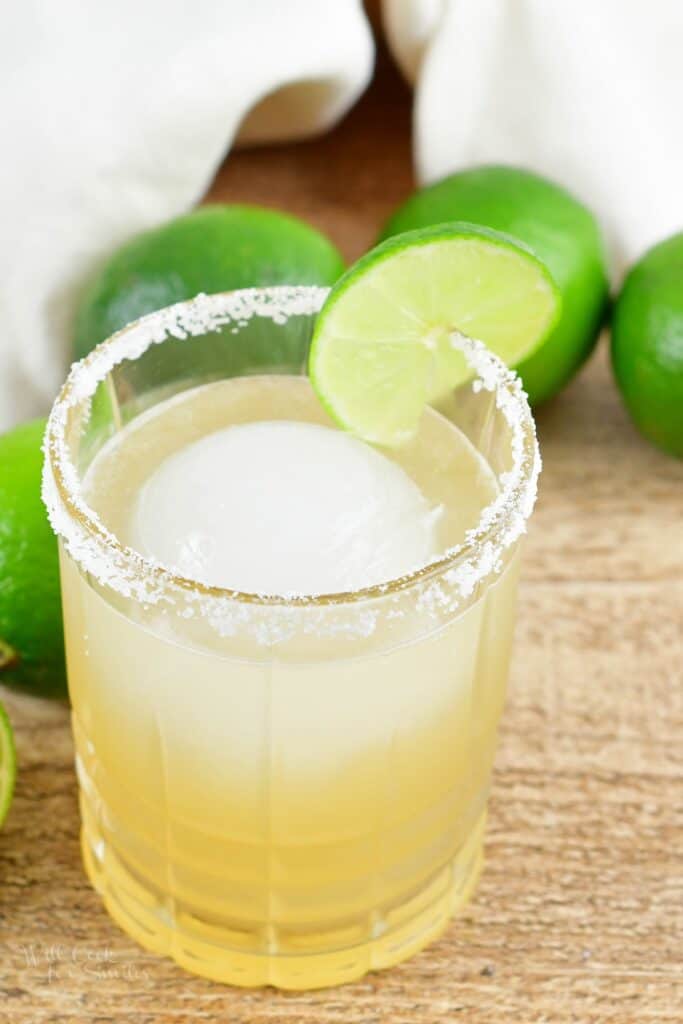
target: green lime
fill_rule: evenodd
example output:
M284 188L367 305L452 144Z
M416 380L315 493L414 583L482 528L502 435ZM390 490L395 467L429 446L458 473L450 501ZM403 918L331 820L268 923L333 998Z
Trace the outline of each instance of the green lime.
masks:
M41 500L42 441L46 421L37 420L18 427L0 437L0 613L0 682L25 689L37 695L66 697L65 667L57 550L57 544Z
M615 306L612 327L612 359L615 375L630 414L642 434L666 452L683 458L683 233L679 233L650 249L628 274Z
M241 205L205 206L140 235L121 247L101 269L86 291L76 315L74 344L75 358L81 358L97 344L140 316L204 292L208 294L247 287L288 284L331 285L344 270L344 263L338 251L327 238L303 221L275 210Z
M2 826L7 816L12 799L16 775L16 752L11 724L2 703L0 703L0 827Z
M532 352L554 326L561 306L561 297L545 266L527 248L505 235L463 222L402 234L379 245L348 270L332 290L316 321L309 359L309 375L321 402L341 425L370 442L397 445L414 433L425 404L435 401L472 376L461 352L450 345L450 333L455 329L484 342L503 359L513 363Z
M483 166L454 174L417 192L390 218L381 235L385 238L404 231L450 221L463 220L504 232L526 244L548 268L562 294L562 314L554 330L532 354L521 357L515 366L533 405L551 397L563 387L591 351L603 323L608 301L608 279L605 254L599 228L591 212L561 187L531 172L507 166Z

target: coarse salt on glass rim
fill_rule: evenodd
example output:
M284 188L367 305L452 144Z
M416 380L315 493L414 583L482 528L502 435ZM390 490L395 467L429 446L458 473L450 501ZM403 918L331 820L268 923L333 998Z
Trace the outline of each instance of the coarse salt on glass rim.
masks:
M454 330L451 344L462 352L473 373L472 390L492 392L498 409L510 428L511 468L497 476L501 489L460 543L441 552L426 563L395 579L352 591L324 594L258 594L211 586L184 576L122 544L84 500L79 475L68 453L67 432L70 412L89 404L99 384L123 360L136 360L150 347L171 337L187 341L224 327L236 334L254 316L285 324L290 316L314 316L321 309L330 289L308 286L282 286L198 296L140 318L103 342L81 361L73 365L49 415L43 447L45 456L42 495L52 527L79 568L103 586L143 606L178 605L184 618L200 615L223 637L244 629L266 646L290 638L294 633L371 635L381 614L390 618L404 615L400 599L409 590L414 609L441 618L466 603L481 582L502 569L504 553L522 536L535 502L541 462L533 419L519 377L481 343Z

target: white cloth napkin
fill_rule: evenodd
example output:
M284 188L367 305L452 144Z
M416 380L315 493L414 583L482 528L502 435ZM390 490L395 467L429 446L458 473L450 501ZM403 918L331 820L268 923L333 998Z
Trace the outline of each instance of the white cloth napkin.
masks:
M468 165L501 161L529 167L562 183L592 208L603 224L619 271L652 244L683 227L683 0L384 0L383 15L389 42L406 76L415 83L414 146L419 181L429 182Z
M0 33L0 117L3 159L0 163L0 429L46 410L63 378L68 360L73 309L84 280L111 251L137 232L188 209L200 197L236 136L248 142L305 136L328 128L346 111L367 84L373 65L373 43L360 0L117 0L116 4L71 0L24 0L8 6ZM416 90L414 148L419 179L426 183L471 163L509 162L531 167L565 184L599 214L620 265L639 256L648 245L683 227L683 56L683 0L382 0L389 45Z
M5 10L0 38L0 113L2 156L0 170L0 431L21 419L46 412L66 372L74 305L83 280L106 255L135 233L188 209L202 194L241 127L246 141L301 137L330 127L363 91L372 71L374 46L360 0L119 0L115 3L93 3L88 0L22 0Z

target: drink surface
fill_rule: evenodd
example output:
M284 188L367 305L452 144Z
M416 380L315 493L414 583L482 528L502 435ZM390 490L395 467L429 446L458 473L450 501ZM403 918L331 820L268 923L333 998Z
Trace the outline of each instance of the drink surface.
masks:
M159 405L135 421L99 454L84 481L89 502L118 539L184 575L210 584L245 591L277 594L341 592L388 581L423 565L442 550L462 540L497 491L496 479L474 447L452 423L429 409L415 440L395 452L382 452L334 428L304 377L270 376L225 380L199 387Z
M200 973L228 982L301 988L338 983L405 958L438 934L472 889L480 863L483 823L512 635L517 558L512 550L501 574L452 614L426 628L415 614L362 642L342 634L247 650L236 637L217 635L198 643L172 607L148 613L92 584L63 556L63 581L68 660L84 824L83 849L89 874L116 920L143 944ZM305 380L261 376L201 386L140 416L98 455L86 480L88 499L110 530L129 544L145 524L139 497L172 456L225 428L261 423L330 426ZM352 462L386 498L401 540L381 568L386 573L411 542L437 552L459 542L497 492L494 476L470 442L448 421L428 410L415 440L403 449ZM332 472L317 497L307 477L297 515L315 518L315 497L330 519L338 512L328 493L335 483ZM249 483L242 450L243 477L222 481L217 488L229 528L238 528L227 507ZM301 539L322 537L293 519L285 540L301 544L295 558L315 567L319 553L306 551ZM276 520L262 517L257 500L251 505L259 554ZM167 490L155 508L159 530L165 503L174 529L181 520ZM276 447L284 435L279 428L266 439ZM359 540L369 541L365 522Z

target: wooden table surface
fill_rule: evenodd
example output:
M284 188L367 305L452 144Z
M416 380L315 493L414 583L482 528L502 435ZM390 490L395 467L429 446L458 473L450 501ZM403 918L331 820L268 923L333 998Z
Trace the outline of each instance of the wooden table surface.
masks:
M4 1024L219 1021L235 1024L442 1024L459 1020L472 1024L683 1021L683 697L681 625L683 618L683 465L651 449L632 429L614 389L604 345L565 393L537 413L545 466L539 503L527 544L514 662L492 798L486 868L475 902L432 948L397 968L342 989L306 994L234 990L194 978L137 948L111 922L83 877L77 843L78 819L72 745L66 708L1 691L17 730L20 770L14 806L0 838L0 1021ZM384 66L371 90L334 133L313 142L233 154L211 188L211 199L263 202L300 214L328 232L350 259L369 246L382 220L411 189L409 95L394 73Z

